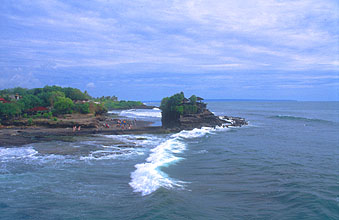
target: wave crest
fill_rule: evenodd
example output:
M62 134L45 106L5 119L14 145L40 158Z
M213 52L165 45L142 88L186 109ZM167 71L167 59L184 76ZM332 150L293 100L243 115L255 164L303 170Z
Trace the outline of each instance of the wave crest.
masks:
M183 188L185 182L177 180L171 178L165 173L161 169L162 167L166 167L179 161L184 158L178 156L177 154L183 153L186 149L185 139L189 139L202 137L214 131L223 130L226 129L220 128L215 129L213 128L204 127L200 129L195 129L188 131L184 130L176 134L171 135L168 139L150 151L151 153L144 163L139 164L135 165L136 169L135 171L131 173L131 180L129 184L134 190L134 192L139 192L144 196L150 194L156 190L161 187L169 189L174 187Z

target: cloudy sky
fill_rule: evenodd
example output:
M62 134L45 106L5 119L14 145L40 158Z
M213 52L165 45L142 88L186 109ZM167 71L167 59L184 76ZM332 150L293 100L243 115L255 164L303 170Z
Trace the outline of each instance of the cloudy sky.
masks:
M157 100L176 92L184 91L187 96L193 93L206 98L251 99L338 100L339 100L339 26L339 5L338 0L153 0L0 0L0 89L18 86L29 88L55 85L76 87L87 91L94 96L115 95L122 99L145 100Z

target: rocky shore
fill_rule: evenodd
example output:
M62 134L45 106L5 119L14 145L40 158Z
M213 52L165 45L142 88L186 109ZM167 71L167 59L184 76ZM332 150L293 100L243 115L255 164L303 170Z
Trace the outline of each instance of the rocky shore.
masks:
M29 126L23 121L19 121L13 125L4 127L0 129L0 147L13 147L20 146L32 143L56 140L70 140L70 138L77 136L87 136L99 134L115 135L128 134L144 134L171 133L178 132L182 130L190 130L195 128L223 126L223 127L236 126L242 126L247 124L246 120L238 117L216 116L207 109L200 114L185 115L180 117L178 126L171 127L151 126L151 122L138 120L119 119L113 115L106 115L97 117L80 115L74 115L66 117L57 121L39 120L35 121L35 126ZM126 126L123 126L117 122L122 120L126 122ZM77 130L74 132L74 126L77 126Z
M207 109L206 109L201 113L193 114L189 114L180 116L179 120L174 127L176 127L180 129L181 130L188 130L196 128L207 127L214 127L218 126L229 127L229 126L240 127L247 124L246 120L244 118L227 116L216 116L211 112Z

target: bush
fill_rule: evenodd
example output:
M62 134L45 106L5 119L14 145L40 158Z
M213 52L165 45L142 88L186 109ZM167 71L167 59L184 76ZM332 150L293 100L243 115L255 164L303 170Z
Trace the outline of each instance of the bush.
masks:
M117 109L126 109L135 108L141 106L143 106L143 103L139 101L123 101L125 100L120 101L116 101L108 99L107 100L103 100L102 102L106 108L110 110Z
M22 110L21 105L17 103L0 103L0 118L5 119L12 118L17 115L21 114Z
M74 109L75 111L80 113L82 114L86 114L90 113L89 104L90 103L84 103L82 104L76 104L74 105Z
M22 107L24 110L29 109L36 107L41 106L43 102L40 98L34 95L26 95L17 102L23 105L22 106Z
M54 104L54 110L55 114L68 114L72 113L72 110L74 105L71 99L63 97L58 97L57 101Z
M33 119L31 118L29 118L27 122L28 125L32 125L33 123Z
M107 112L107 110L101 103L100 105L96 105L95 114L95 115L99 115L103 114Z
M51 118L52 116L52 112L45 112L43 115L44 118Z

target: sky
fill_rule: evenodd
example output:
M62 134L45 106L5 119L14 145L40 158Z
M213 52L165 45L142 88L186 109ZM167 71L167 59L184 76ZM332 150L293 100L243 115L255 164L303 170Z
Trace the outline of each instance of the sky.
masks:
M339 101L339 1L333 0L152 0L1 0L0 9L0 89L15 87L33 88L48 85L68 86L86 90L93 96L114 95L126 100L160 100L164 97L182 91L188 96L193 94L210 99L279 99L333 101Z

